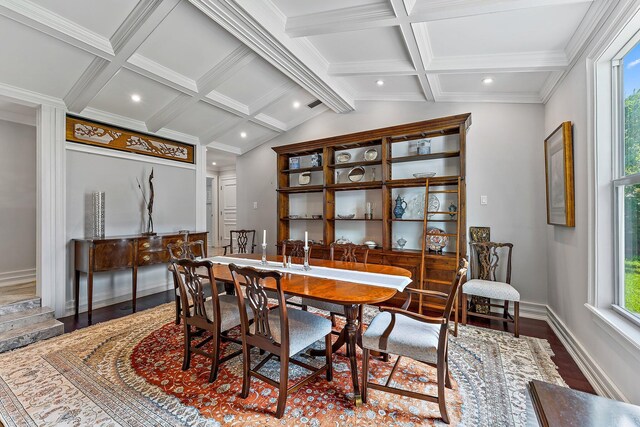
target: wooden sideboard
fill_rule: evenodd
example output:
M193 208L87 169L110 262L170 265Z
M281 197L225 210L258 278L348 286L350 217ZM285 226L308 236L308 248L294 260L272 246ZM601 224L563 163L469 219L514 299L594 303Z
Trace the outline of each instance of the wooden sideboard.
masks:
M130 235L107 237L94 237L78 239L74 239L75 259L75 279L74 283L75 315L79 315L79 301L80 273L87 273L87 284L88 320L91 324L93 295L93 273L131 269L132 275L132 310L136 312L137 272L139 267L161 264L169 262L169 254L166 246L171 243L180 244L186 240L191 241L203 240L205 253L207 249L207 232L191 232L189 233L164 233L151 236L143 235Z

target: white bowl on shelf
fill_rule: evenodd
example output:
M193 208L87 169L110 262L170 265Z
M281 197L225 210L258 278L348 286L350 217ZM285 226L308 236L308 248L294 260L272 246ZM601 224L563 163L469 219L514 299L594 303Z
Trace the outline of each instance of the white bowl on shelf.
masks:
M367 246L371 249L373 249L377 246L376 242L372 241L366 241L362 243Z
M414 178L429 178L434 176L437 174L434 172L424 172L420 173L415 173L413 174Z

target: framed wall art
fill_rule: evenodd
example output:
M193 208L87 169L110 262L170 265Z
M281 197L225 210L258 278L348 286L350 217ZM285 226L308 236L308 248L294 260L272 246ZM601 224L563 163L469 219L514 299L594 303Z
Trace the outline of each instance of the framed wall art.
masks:
M572 134L572 123L567 121L563 123L550 134L544 141L545 159L546 189L547 224L575 227L574 173Z
M194 146L192 145L144 133L134 131L78 117L67 115L66 120L66 140L72 142L155 157L191 164L195 163Z

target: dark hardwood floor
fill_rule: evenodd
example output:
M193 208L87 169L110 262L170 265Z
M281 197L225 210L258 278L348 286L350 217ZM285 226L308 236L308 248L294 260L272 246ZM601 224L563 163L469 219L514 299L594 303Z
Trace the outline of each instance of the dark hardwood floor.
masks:
M525 318L521 318L520 327L520 334L548 340L555 355L552 359L559 369L559 373L568 385L574 389L594 394L595 392L589 383L549 325L544 321ZM93 310L93 324L123 317L131 314L131 302L121 303ZM175 301L173 290L136 299L139 312L162 304ZM87 315L82 312L77 320L73 315L58 319L65 324L65 332L70 332L88 326ZM475 326L487 327L497 330L504 330L504 324L496 321L471 317L468 323ZM513 332L513 325L509 323L507 331Z

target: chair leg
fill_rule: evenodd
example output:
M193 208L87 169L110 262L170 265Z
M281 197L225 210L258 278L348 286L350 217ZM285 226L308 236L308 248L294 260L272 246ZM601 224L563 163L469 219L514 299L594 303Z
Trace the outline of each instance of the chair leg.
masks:
M369 358L370 356L369 349L363 348L362 376L362 390L361 395L363 403L367 403L367 395L368 387L367 387L369 367Z
M301 305L301 309L304 311L308 311L308 306L306 305Z
M515 300L514 305L514 335L517 339L519 336L519 302Z
M503 318L508 319L509 307L509 301L507 300L505 300L504 303Z
M280 419L284 414L286 407L287 394L288 382L288 372L289 358L288 354L283 354L280 358L280 374L279 393L276 414L276 418Z
M327 368L326 375L327 381L331 382L333 378L332 357L332 347L331 332L325 336L325 344L326 360Z
M180 298L177 294L175 297L175 303L176 315L175 324L178 325L180 324L181 316L181 307Z
M336 326L336 317L334 313L331 313L330 316L332 328Z
M217 379L219 364L220 342L220 335L214 332L215 336L213 342L212 356L212 361L211 370L209 378L209 383L213 382Z
M184 354L183 361L182 370L188 370L190 366L191 352L190 343L191 345L191 327L184 321Z
M458 336L458 317L459 303L461 300L461 296L459 293L454 300L454 329L453 336L456 337Z
M251 379L250 374L250 365L251 361L250 352L250 347L243 342L243 384L242 388L241 397L244 399L248 397L250 389L250 383Z
M463 292L461 293L462 301L462 323L465 327L467 324L467 304L468 306L467 296L468 295Z
M438 397L438 401L441 417L444 423L449 424L449 419L446 406L445 394L446 362L442 360L438 362L437 371L437 375Z
M451 389L452 389L451 377L450 374L448 362L448 352L447 355L445 359L446 374L445 377L445 387Z

